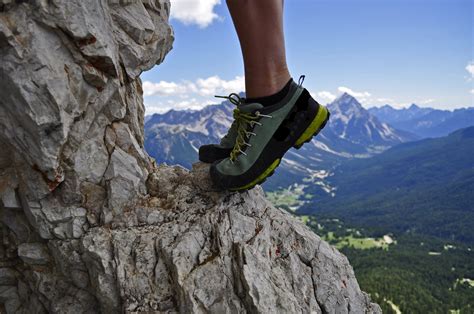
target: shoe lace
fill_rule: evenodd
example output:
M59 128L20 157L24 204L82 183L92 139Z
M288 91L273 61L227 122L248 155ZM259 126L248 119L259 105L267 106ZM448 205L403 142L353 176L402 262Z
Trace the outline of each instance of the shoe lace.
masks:
M235 93L232 93L227 96L223 96L215 95L216 98L221 98L226 99L231 103L236 106L238 106L244 102L244 100L239 95ZM229 129L230 130L234 128L236 123L234 119ZM223 137L226 138L227 138L229 133L228 133Z
M249 147L253 146L246 140L252 136L256 136L257 134L253 132L247 130L249 123L252 127L256 124L261 125L263 124L258 121L261 117L271 118L272 116L268 115L264 115L257 111L255 114L243 112L236 108L233 115L237 124L237 136L236 141L232 150L230 154L230 160L233 164L239 154L247 155L247 153L241 149L245 146Z
M237 108L233 109L233 119L234 117L233 125L235 124L237 128L237 135L235 143L229 157L231 162L234 162L239 154L247 155L247 153L242 150L244 146L251 147L252 145L246 141L252 136L256 136L257 134L253 132L247 130L249 124L253 127L255 124L262 125L258 120L263 117L266 118L273 118L269 115L261 114L258 110L254 113L244 112ZM214 96L218 98L223 98L229 100L233 104L237 106L243 103L243 100L238 94L232 93L228 96Z
M235 93L232 93L227 96L222 96L216 95L213 97L226 99L229 101L233 104L237 106L241 104L243 101L243 100L239 95Z

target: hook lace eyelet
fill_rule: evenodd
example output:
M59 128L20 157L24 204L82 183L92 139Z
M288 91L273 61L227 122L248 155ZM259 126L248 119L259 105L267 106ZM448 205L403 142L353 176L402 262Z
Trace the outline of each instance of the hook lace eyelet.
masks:
M298 86L301 87L304 81L305 77L305 75L301 75L298 81Z

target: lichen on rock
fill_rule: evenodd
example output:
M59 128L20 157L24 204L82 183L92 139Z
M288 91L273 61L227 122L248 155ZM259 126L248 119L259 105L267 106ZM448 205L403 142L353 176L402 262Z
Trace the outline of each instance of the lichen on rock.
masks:
M168 0L109 1L105 0L80 0L26 1L0 0L0 221L0 312L13 313L76 312L103 313L146 311L171 312L293 312L340 313L380 312L380 308L359 287L347 258L289 215L270 204L259 187L244 193L215 192L209 182L207 165L198 163L191 172L176 166L157 165L144 151L144 110L140 74L163 61L173 43L173 33L168 21L170 6Z

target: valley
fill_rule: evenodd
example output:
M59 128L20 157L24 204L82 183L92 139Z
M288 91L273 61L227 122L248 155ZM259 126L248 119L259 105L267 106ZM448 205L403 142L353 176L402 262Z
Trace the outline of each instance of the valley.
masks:
M376 226L381 229L399 233L414 233L438 237L468 244L474 244L474 157L474 127L469 127L452 133L446 137L401 144L371 158L350 161L334 169L332 175L323 179L324 183L308 185L303 192L314 196L313 201L300 205L297 213L306 214L314 213L342 217L354 224L364 226ZM335 193L329 193L323 186L333 186Z
M442 313L472 313L474 306L474 251L471 246L428 236L422 236L414 234L385 234L371 228L355 228L338 218L321 218L317 216L297 216L317 234L344 253L348 258L353 267L361 288L370 293L371 297L380 304L384 313Z

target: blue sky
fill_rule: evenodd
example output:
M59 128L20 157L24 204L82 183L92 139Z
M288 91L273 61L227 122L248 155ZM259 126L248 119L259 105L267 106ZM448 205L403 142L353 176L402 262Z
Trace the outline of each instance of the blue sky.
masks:
M293 76L306 75L305 86L319 102L327 103L342 92L346 91L357 97L365 107L378 106L388 103L397 107L413 104L449 109L474 106L474 47L473 29L474 1L470 0L286 0L284 20L288 63ZM243 91L243 65L238 40L224 0L171 0L172 23L175 33L174 49L167 55L164 63L143 74L147 114L164 111L170 109L198 109L208 104L220 102L212 95Z

